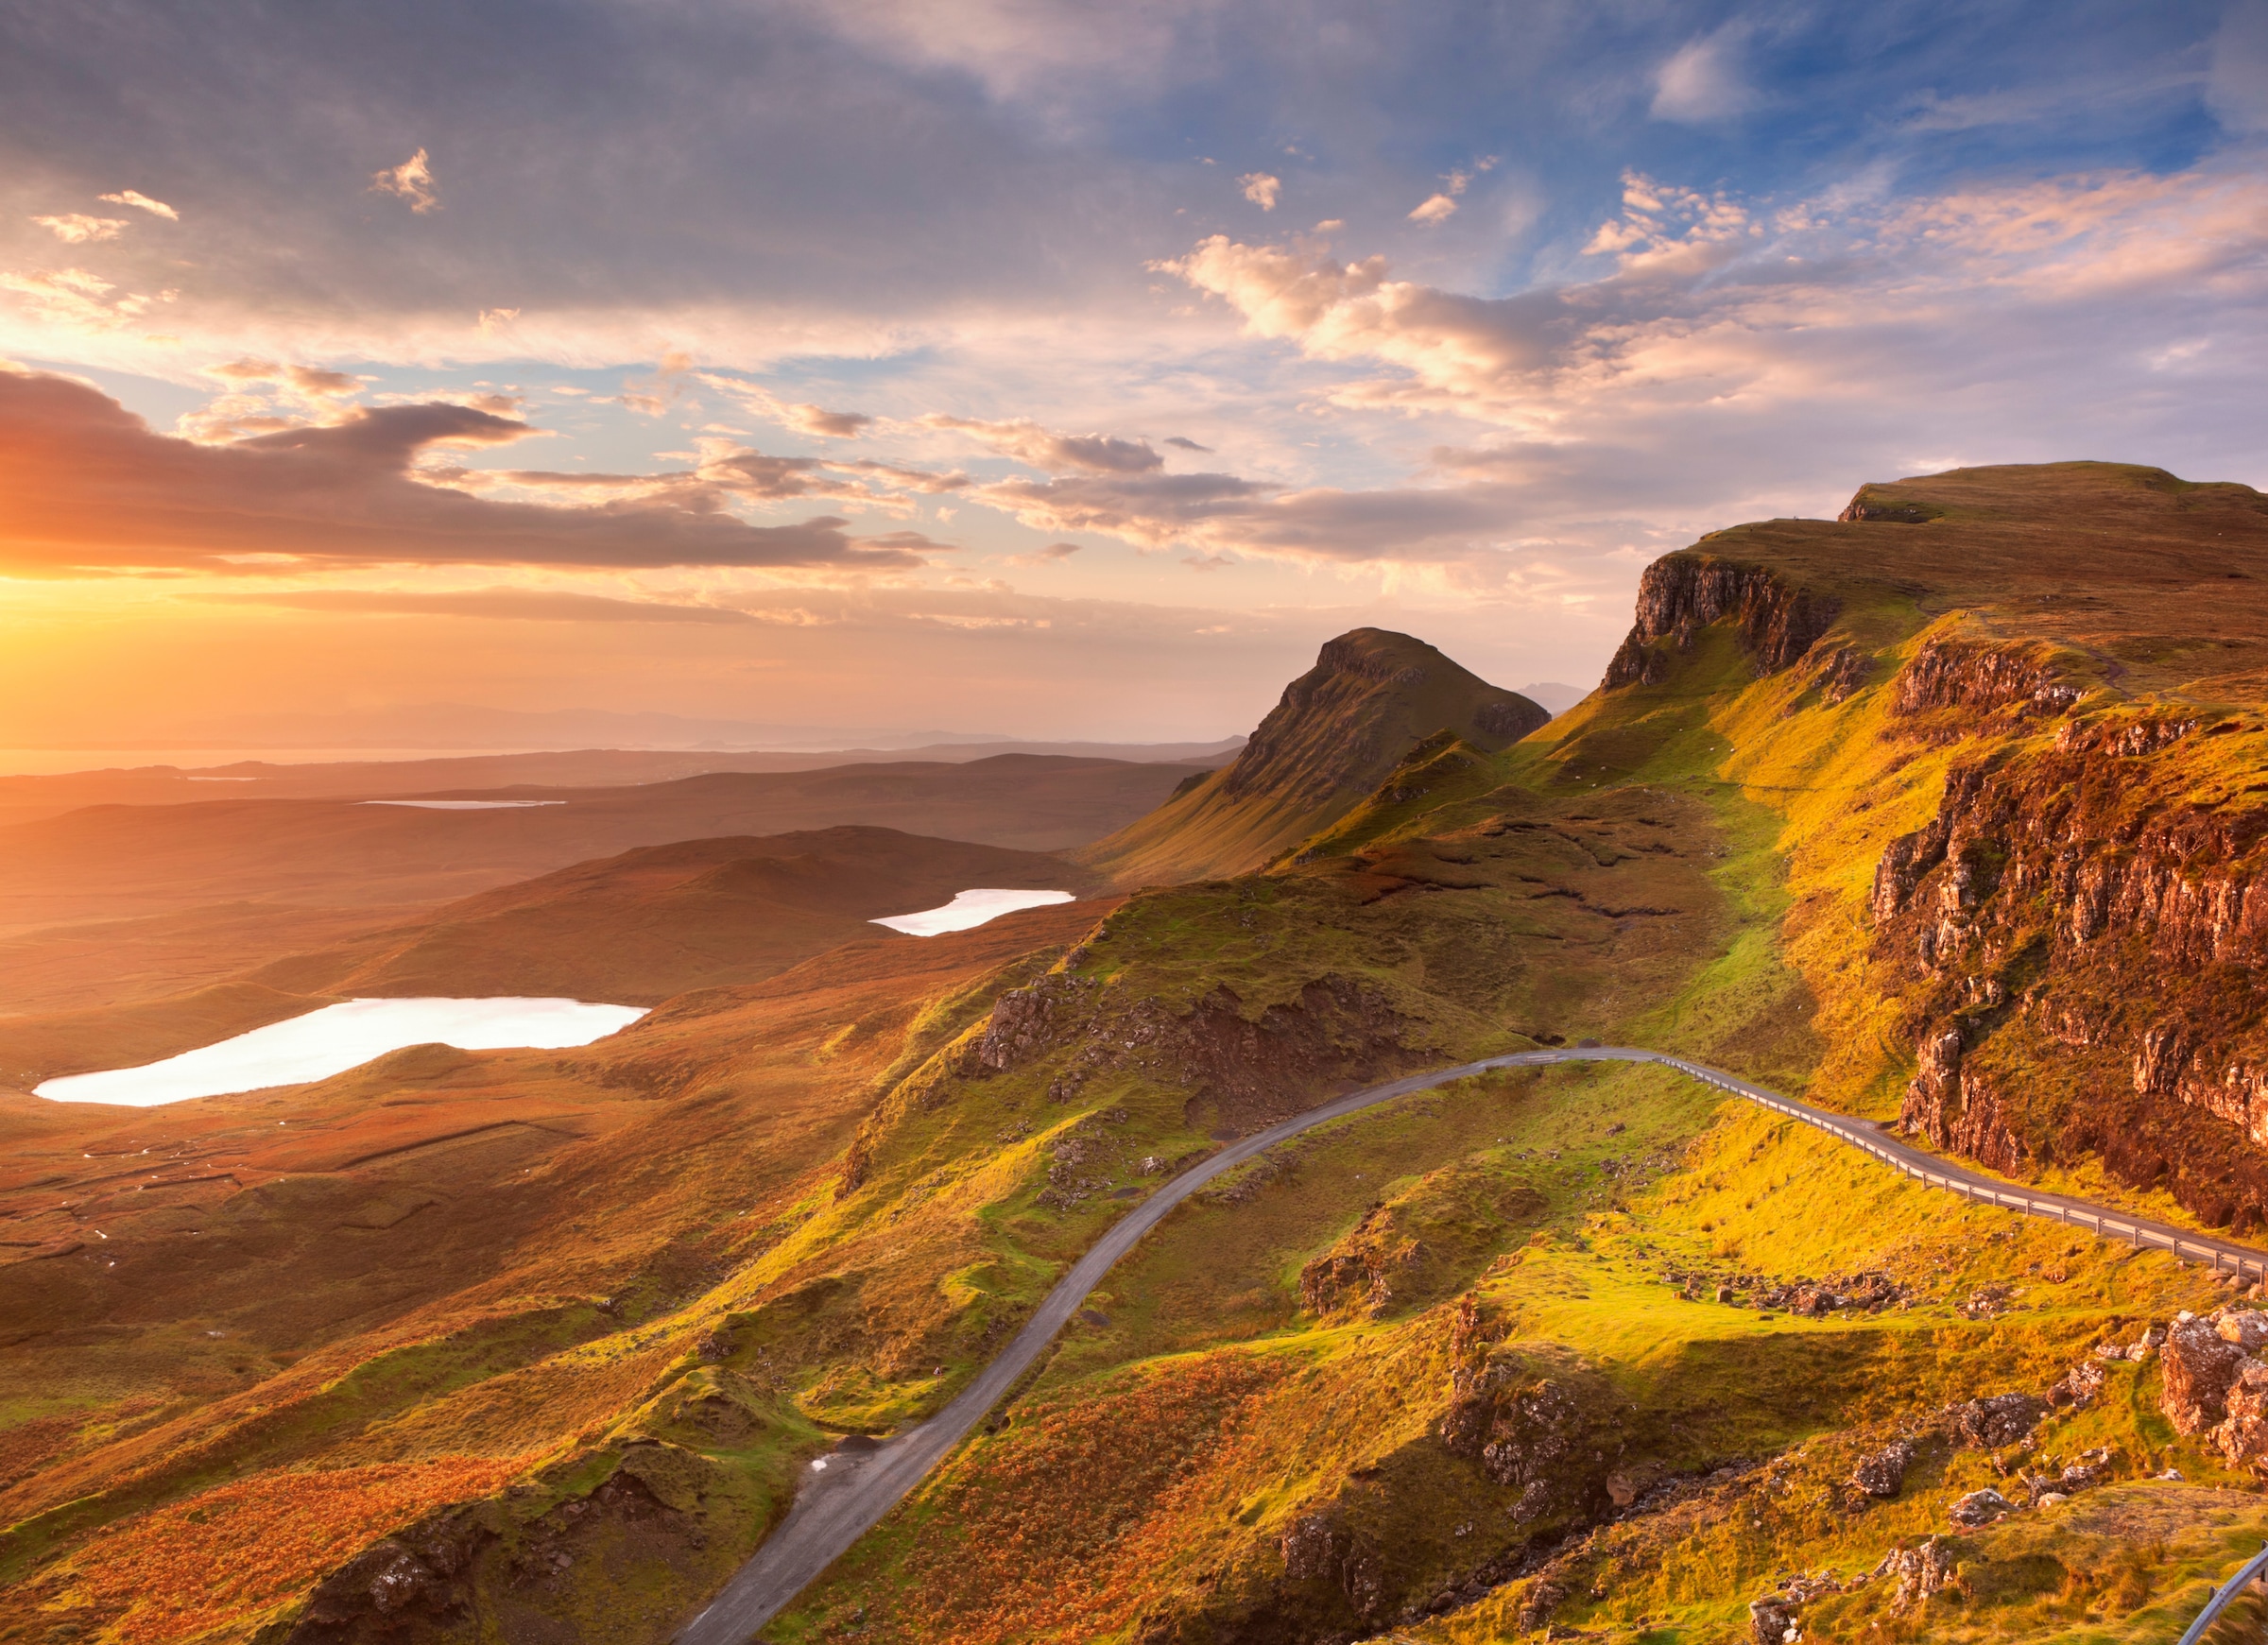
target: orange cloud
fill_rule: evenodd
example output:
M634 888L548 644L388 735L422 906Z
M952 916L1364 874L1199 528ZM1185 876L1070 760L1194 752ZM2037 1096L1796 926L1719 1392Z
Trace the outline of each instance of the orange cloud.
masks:
M921 557L893 540L865 544L848 535L844 520L824 516L782 526L753 526L710 500L615 498L579 506L490 500L418 479L413 467L430 450L502 445L538 433L529 423L446 402L351 410L344 420L213 445L160 435L99 390L71 379L20 370L0 370L0 570L50 574L94 570L236 570L277 557L311 566L378 562L638 567L679 565L902 569L921 565Z
M414 214L424 214L438 208L437 180L430 166L427 149L421 146L410 159L397 166L381 170L371 176L370 192L389 194L406 201Z

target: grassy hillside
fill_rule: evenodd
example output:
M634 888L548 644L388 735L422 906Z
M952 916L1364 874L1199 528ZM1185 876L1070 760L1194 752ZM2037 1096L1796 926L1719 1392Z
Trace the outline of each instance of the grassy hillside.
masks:
M1211 776L1192 776L1155 812L1086 848L1079 857L1125 885L1160 884L1255 870L1332 823L1373 792L1412 748L1434 738L1442 752L1453 747L1470 754L1500 749L1544 724L1549 712L1516 694L1490 686L1421 641L1388 631L1363 627L1326 643L1314 669L1293 682L1233 761Z
M1221 1140L1398 1071L1581 1037L1670 1048L1916 1132L2004 1170L2192 1221L2240 1214L2253 1148L2222 1070L2253 1066L2248 869L2259 808L2261 499L2140 470L2072 464L1865 488L1847 520L1739 526L1648 571L1633 633L1599 694L1511 746L1403 740L1377 780L1259 872L1015 917L962 937L838 951L752 987L696 992L590 1052L363 1071L306 1097L322 1123L253 1193L202 1187L196 1232L144 1223L127 1255L84 1249L88 1212L145 1211L138 1162L204 1104L84 1139L26 1109L9 1146L21 1226L60 1253L0 1267L5 1319L131 1317L111 1274L172 1261L123 1361L67 1328L17 1339L0 1578L30 1598L0 1639L484 1640L664 1640L782 1512L796 1468L845 1434L888 1432L950 1398L1125 1202ZM2255 1465L2186 1420L2163 1354L2099 1361L2089 1350L2228 1299L2203 1273L1924 1191L1815 1134L1653 1069L1591 1067L1469 1081L1314 1132L1182 1206L1118 1271L993 1422L765 1634L766 1638L988 1641L1744 1640L1782 1612L1807 1639L2161 1640L2268 1529ZM395 1294L284 1211L208 1259L197 1243L284 1185L359 1216L437 1241ZM195 1540L267 1552L231 1586L162 1576ZM475 1165L434 1127L479 1107L531 1154ZM268 1116L213 1107L213 1178ZM1988 1484L2015 1504L2000 1522L1957 1527L1952 1503ZM1911 1448L1887 1495L1852 1479L1900 1440ZM407 1151L364 1155L351 1137L401 1123ZM1965 1406L2064 1389L2061 1405Z

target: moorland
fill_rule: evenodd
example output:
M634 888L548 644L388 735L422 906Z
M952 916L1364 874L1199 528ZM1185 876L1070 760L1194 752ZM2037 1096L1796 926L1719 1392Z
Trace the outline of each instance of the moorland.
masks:
M1671 1051L1868 1122L1996 1176L2236 1240L2267 1241L2268 498L2142 467L2072 462L1864 485L1841 518L1731 525L1647 568L1627 640L1589 698L1555 719L1410 636L1361 628L1334 640L1225 764L1005 756L936 768L688 775L637 788L470 787L423 797L568 803L447 813L319 797L102 803L0 829L0 1578L4 1641L667 1641L789 1514L801 1482L940 1411L1126 1208L1237 1140L1375 1081L1519 1051L1599 1041ZM1134 1247L972 1436L764 1630L768 1641L1240 1641L2174 1640L2212 1585L2268 1539L2268 1318L2229 1277L1943 1194L1797 1123L1655 1066L1573 1063L1485 1073L1322 1124L1209 1182ZM653 1007L624 1032L569 1052L410 1048L320 1083L126 1111L34 1098L39 1078L160 1055L353 994L568 992ZM1078 900L920 939L868 923L977 885L1062 888Z

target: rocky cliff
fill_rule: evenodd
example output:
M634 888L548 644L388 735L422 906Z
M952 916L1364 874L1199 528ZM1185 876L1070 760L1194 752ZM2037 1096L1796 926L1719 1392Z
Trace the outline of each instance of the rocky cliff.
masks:
M1764 674L1787 668L1802 658L1832 624L1839 605L1831 597L1796 586L1764 567L1689 550L1656 561L1641 575L1633 627L1608 666L1604 683L1609 688L1658 683L1668 673L1673 654L1661 642L1673 642L1676 651L1690 650L1696 630L1726 617L1737 618L1742 644Z
M1876 955L1900 983L1922 1027L1919 1070L1905 1102L1905 1122L1936 1142L2006 1169L2098 1151L2134 1187L2166 1186L2203 1219L2249 1229L2268 1218L2268 808L2260 805L2268 730L2248 717L2125 711L2061 721L2050 737L1951 768L1936 817L1891 842L1876 868L1870 898ZM1960 694L2043 710L2077 696L2070 685L2035 685L2027 667L1976 661ZM1899 704L1928 694L1899 682Z

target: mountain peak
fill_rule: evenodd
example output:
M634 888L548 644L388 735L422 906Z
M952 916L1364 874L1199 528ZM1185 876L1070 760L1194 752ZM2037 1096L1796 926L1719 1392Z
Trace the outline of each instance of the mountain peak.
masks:
M1507 746L1549 721L1549 711L1526 698L1486 682L1430 644L1408 634L1364 626L1325 643L1313 669L1294 679L1229 766L1177 794L1159 810L1081 854L1122 881L1197 879L1248 871L1333 822L1369 795L1413 746L1443 730L1489 752Z

